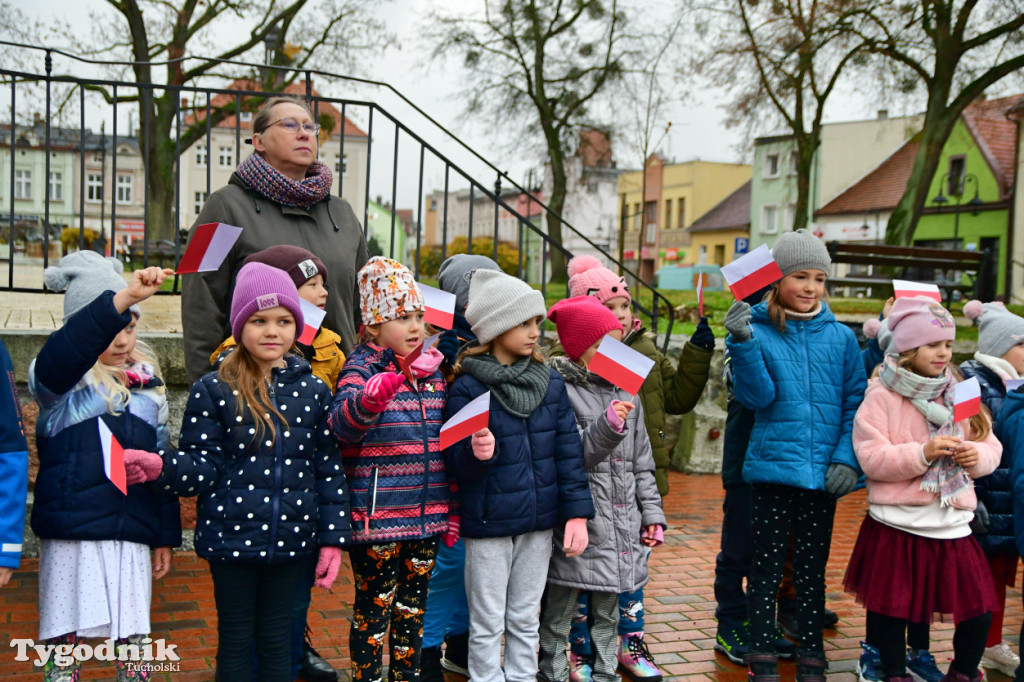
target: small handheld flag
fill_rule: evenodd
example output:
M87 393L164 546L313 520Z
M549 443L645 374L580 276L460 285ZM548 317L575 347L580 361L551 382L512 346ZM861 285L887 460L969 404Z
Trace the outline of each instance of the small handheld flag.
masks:
M412 374L412 366L415 362L425 350L433 346L442 334L439 332L427 338L415 349L407 355L402 365L402 372L408 377L410 381L416 380Z
M632 395L637 394L641 386L654 365L654 361L649 358L610 336L605 336L588 365L588 370L607 380Z
M126 474L124 460L124 451L121 445L116 439L105 423L102 418L97 420L100 441L102 449L105 475L123 494L127 494Z
M424 298L424 322L438 328L449 330L453 327L456 298L454 294L419 283L417 284Z
M979 413L981 402L981 394L980 385L976 376L959 383L954 386L954 422L959 422L972 417Z
M447 448L459 441L487 427L489 422L490 390L469 402L456 414L449 419L442 427L440 433L440 445L442 449Z
M242 228L233 226L223 223L208 223L196 227L175 273L183 274L218 270L242 232Z
M763 244L741 258L721 267L721 272L736 299L740 300L782 278L782 272L767 246Z
M313 342L326 314L326 311L299 297L300 305L304 320L304 326L296 340L299 343L308 346Z
M893 280L894 298L921 296L925 296L933 299L941 303L941 293L937 285L920 283L903 280Z
M696 290L697 295L699 316L704 318L704 311L703 282L704 275L702 273L698 273L697 277Z

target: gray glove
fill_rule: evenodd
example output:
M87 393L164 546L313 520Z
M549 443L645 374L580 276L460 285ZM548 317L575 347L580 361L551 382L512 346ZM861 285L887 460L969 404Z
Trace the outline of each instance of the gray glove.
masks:
M972 531L976 535L987 535L990 524L990 518L985 504L979 500L976 508L974 512L974 517L969 525Z
M845 464L839 463L831 463L828 468L825 479L825 487L827 492L837 497L841 497L853 491L857 483L858 475L855 469Z
M724 319L724 325L735 341L740 342L745 342L751 339L751 334L748 324L751 314L751 306L747 303L741 300L737 300L732 305L728 311Z

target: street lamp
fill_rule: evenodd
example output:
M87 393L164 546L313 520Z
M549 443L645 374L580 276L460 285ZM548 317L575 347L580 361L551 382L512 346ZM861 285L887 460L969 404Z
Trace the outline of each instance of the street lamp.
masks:
M970 213L974 216L978 215L979 210L983 203L979 196L979 180L973 173L961 173L957 186L947 185L951 194L955 194L956 201L954 211L954 248L959 249L959 218L963 195L968 183L974 182L974 196L965 203L972 208ZM950 180L950 173L945 173L940 180L940 192L931 202L943 206L949 203L949 199L942 193L943 184ZM956 192L952 192L954 188Z
M265 81L273 77L273 71L271 70L273 54L279 40L280 32L277 24L272 24L265 33L263 40L265 47L264 63L266 66L266 74Z

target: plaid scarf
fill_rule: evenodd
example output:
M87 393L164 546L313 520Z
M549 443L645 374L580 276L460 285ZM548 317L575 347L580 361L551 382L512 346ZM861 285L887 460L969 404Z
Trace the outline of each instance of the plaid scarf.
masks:
M330 168L319 160L314 161L303 180L297 181L286 176L271 165L259 153L253 153L237 167L236 172L240 178L248 187L262 196L284 206L299 207L307 210L317 203L325 199L330 193L333 177Z
M938 377L925 377L899 367L897 363L897 356L887 354L880 368L879 377L884 386L909 400L926 419L932 437L944 435L964 436L962 426L953 422L953 410L950 406L954 405L954 388L957 382L948 368ZM939 494L941 507L949 506L970 484L970 477L949 454L936 459L931 463L922 480L920 489Z

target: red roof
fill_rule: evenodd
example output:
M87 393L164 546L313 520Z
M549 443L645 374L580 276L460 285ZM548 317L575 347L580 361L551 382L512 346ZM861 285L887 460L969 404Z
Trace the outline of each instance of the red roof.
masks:
M749 180L689 226L685 231L692 232L705 232L749 229L750 224L751 196L751 189L752 181Z
M900 148L892 155L851 187L827 203L816 212L815 216L861 213L894 209L905 192L919 146L919 142L916 137Z
M965 109L963 116L966 125L978 144L981 151L988 162L1001 186L1003 197L1007 197L1012 193L1014 185L1017 123L1007 118L1006 113L1021 101L1022 95L974 102Z

